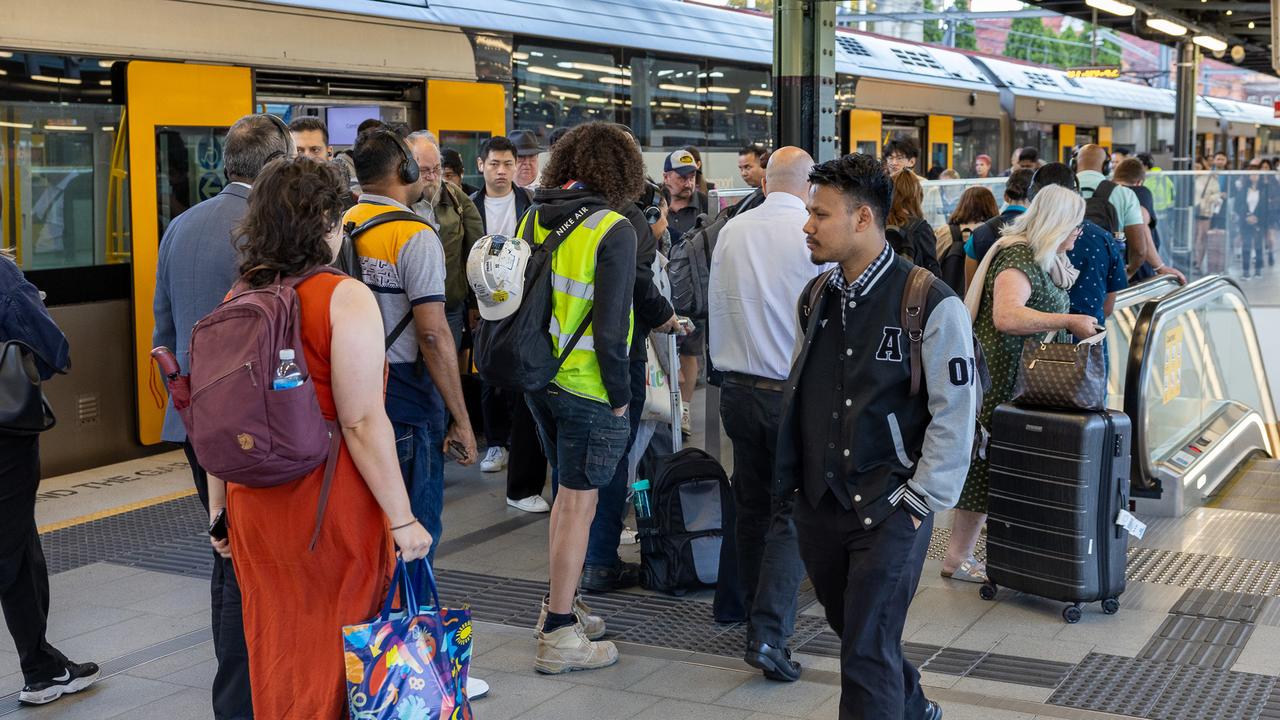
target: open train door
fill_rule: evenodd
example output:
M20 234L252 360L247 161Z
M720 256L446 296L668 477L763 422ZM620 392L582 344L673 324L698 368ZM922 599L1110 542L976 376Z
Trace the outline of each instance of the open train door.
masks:
M167 397L164 386L149 357L154 325L152 316L159 242L170 221L187 208L219 193L225 184L223 140L231 124L253 110L253 80L250 68L131 60L116 72L123 75L130 157L129 188L132 216L132 282L138 435L142 445L159 443Z

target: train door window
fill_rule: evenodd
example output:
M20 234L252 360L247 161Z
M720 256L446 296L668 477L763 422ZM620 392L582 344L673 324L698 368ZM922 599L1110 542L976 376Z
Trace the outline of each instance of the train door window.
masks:
M924 143L925 127L926 118L909 118L884 115L881 130L881 148L889 141L895 139L899 140L906 139L913 141L921 154L916 163L914 170L917 174L922 175L926 172L929 159ZM945 160L942 166L946 166Z
M1000 162L999 158L1000 120L988 118L972 118L956 117L954 121L953 150L952 167L963 177L973 177L976 172L974 164L978 155L983 154L989 155L997 166ZM993 176L999 173L1000 169L992 167L990 172Z
M458 151L461 156L464 170L463 183L477 187L483 186L484 182L483 177L478 169L477 159L479 155L480 146L492 135L488 132L443 130L439 134L440 146Z
M228 127L156 127L156 172L159 237L163 238L164 232L172 220L189 208L220 193L228 181L225 175L225 139Z
M1017 121L1014 127L1014 148L1035 147L1039 153L1041 159L1047 161L1058 157L1056 142L1056 128L1054 124L1025 121ZM1003 165L1010 160L1001 157L996 163Z
M630 103L631 68L623 66L614 52L557 47L545 44L519 43L512 55L515 81L514 122L516 128L531 130L537 135L543 147L547 147L547 137L555 127L572 127L589 121L628 122Z

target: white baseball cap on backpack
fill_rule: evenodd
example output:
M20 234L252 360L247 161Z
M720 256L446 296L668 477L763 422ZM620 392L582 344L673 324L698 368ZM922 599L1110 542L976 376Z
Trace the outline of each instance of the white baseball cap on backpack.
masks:
M523 240L502 235L485 235L473 245L467 260L467 279L478 301L480 315L484 320L495 321L510 317L519 307L524 295L525 270L531 254L531 247Z

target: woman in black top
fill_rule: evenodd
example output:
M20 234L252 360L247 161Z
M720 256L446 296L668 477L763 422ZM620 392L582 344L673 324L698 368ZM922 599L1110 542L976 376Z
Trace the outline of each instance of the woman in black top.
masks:
M1248 279L1250 275L1250 258L1253 257L1253 277L1260 277L1263 264L1263 254L1267 229L1266 219L1270 200L1269 183L1260 172L1249 175L1234 192L1232 200L1236 214L1241 242L1241 252L1243 272L1242 279Z
M22 704L37 705L53 702L63 695L83 690L99 678L99 667L93 663L74 664L48 642L46 636L50 595L48 572L35 521L35 501L40 478L38 434L13 435L0 430L0 604L18 654L25 684L17 697ZM45 308L40 292L27 280L10 255L0 249L0 348L8 341L21 341L33 351L37 373L44 380L69 368L69 344Z

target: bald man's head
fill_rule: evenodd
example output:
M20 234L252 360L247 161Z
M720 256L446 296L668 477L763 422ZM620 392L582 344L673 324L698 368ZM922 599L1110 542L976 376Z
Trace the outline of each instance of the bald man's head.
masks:
M1096 171L1101 172L1107 160L1107 151L1101 146L1094 144L1090 144L1082 147L1079 152L1077 158L1077 169L1080 171Z
M408 141L419 169L422 198L433 204L438 198L442 185L443 174L441 154L438 146L434 140L434 136L416 134L409 137Z
M768 165L765 172L764 190L766 195L773 192L785 192L807 200L809 189L808 176L814 164L812 157L803 149L792 146L785 146L773 152L769 157Z

